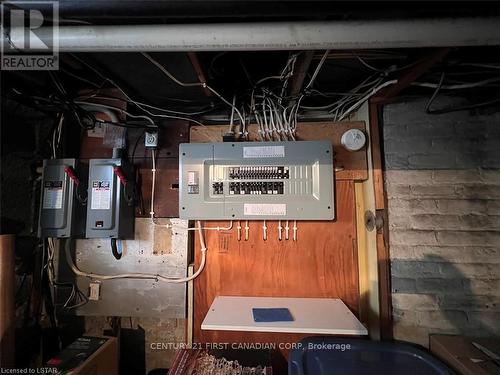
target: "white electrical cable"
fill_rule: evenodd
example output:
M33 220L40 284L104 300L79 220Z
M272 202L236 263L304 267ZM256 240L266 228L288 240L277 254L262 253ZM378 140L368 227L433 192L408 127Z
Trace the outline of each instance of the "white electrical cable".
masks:
M476 82L452 85L444 85L440 86L440 89L456 90L461 89L472 88L487 85L487 84L496 82L500 81L500 77L496 77L494 78L488 79ZM432 88L436 88L440 85L434 83L420 82L414 82L410 85Z
M226 227L222 227L218 226L214 227L204 227L201 229L206 230L212 230L223 231L227 231L232 230L233 226L233 221L230 221L230 224ZM189 228L186 230L191 231L196 230L199 228Z
M122 102L135 104L139 109L142 106L156 110L164 112L187 116L203 114L213 110L213 108L191 112L186 112L171 110L164 108L159 107L138 101L130 99L125 99L109 96L101 95L97 94L86 95L78 97L76 99L85 101L89 99L101 99L105 100Z
M140 102L135 101L117 84L112 80L102 74L96 69L77 56L72 54L71 56L88 67L98 75L106 81L110 83L114 86L125 96L127 100L135 104L139 108L151 116L158 117L178 119L187 120L195 123L201 126L205 126L205 125L196 120L187 117L167 115L163 115L155 114L146 109L142 106ZM169 110L161 109L160 110L168 111ZM157 109L159 107L153 107ZM153 106L145 105L151 107Z
M238 115L242 123L244 122L243 116L241 114L239 110L214 89L208 85L204 81L203 83L199 82L189 83L182 82L174 76L161 64L147 53L141 51L141 54L160 70L169 78L177 84L184 87L196 87L198 86L207 89L215 95L222 101L234 110Z
M248 241L249 237L249 223L247 219L245 222L245 241Z
M77 103L88 105L94 105L98 107L113 109L125 114L133 118L140 118L148 120L154 127L158 127L150 117L143 115L132 115L131 113L124 110L118 107L106 105L100 103L86 102L74 101ZM201 126L205 126L204 124L196 120L189 118L181 116L174 115L156 114L149 111L141 107L139 107L142 111L146 112L149 116L163 118L176 119L187 120L197 124Z
M236 95L234 95L233 98L231 113L229 127L228 133L233 134L234 134L233 123L234 125L234 111L236 99Z
M66 300L62 305L62 309L73 309L82 306L88 302L87 298L77 287L74 282L67 282L63 283L59 282L55 279L55 274L53 265L55 250L56 252L55 246L54 239L49 237L47 240L48 247L47 248L48 257L47 258L47 262L44 268L47 268L47 273L49 281L50 288L63 287L71 287L71 292ZM78 295L82 301L69 306L70 302Z
M159 224L155 222L154 201L155 194L156 176L156 154L155 149L151 149L152 167L152 181L151 196L150 211L150 215L151 221L154 226L170 228L173 226L170 224Z
M58 123L54 130L52 140L52 157L54 160L57 156L57 149L59 148L61 139L62 131L62 127L64 120L64 114L61 113L59 122Z
M246 141L248 137L247 124L246 126L247 121L247 117L246 119L247 114L245 110L244 103L242 109L244 120L245 120L241 125L240 123L241 131L240 135L241 134Z
M465 66L480 67L484 68L493 69L500 69L500 65L491 64L477 63L462 63L458 65Z
M173 278L164 276L159 274L137 273L127 273L112 275L104 275L87 272L80 270L73 262L70 251L70 241L67 240L65 248L66 261L71 270L78 276L87 277L92 279L101 280L130 279L145 279L161 281L172 283L183 283L191 281L200 275L206 264L206 254L207 250L204 235L202 228L201 222L197 220L198 227L197 229L199 234L201 257L200 265L197 271L192 276L181 278Z
M136 118L145 119L151 123L153 127L157 127L154 121L154 120L147 116L143 115L134 115L125 110L118 107L108 105L99 103L88 102L84 101L74 101L75 104L85 105L92 106L99 108L103 108L112 109L120 112L132 118Z
M331 108L330 111L332 113L336 112L334 119L338 118L337 113L343 113L341 109L345 106L350 104L350 103L358 100L359 95L363 96L366 95L366 91L364 94L359 94L359 91L365 87L372 88L382 83L383 78L379 76L375 80L370 79L374 76L371 76L367 78L357 86L351 90L352 95L347 95L340 99L334 102L327 106L327 108Z
M373 89L361 99L350 107L339 117L339 121L341 121L346 117L353 111L356 109L372 96L382 89L390 85L394 84L398 82L398 80L389 80Z
M275 133L278 139L276 140L280 140L279 133L277 128L275 122L273 111L271 105L267 105L267 107L269 110L269 121L271 129L271 135L274 141L274 136L273 136ZM268 97L268 101L271 102L271 101Z
M312 76L309 82L305 88L306 90L310 88L314 82L319 72L330 52L330 50L326 50L321 59Z
M48 272L47 272L50 285L54 285L54 274L53 269L51 265L51 261L52 263L55 251L55 245L52 238L48 238L47 240L48 246L48 255L47 268Z
M261 79L255 83L255 86L257 86L263 82L267 81L268 80L273 79L282 80L283 78L283 76L281 75L279 76L271 76L265 77Z
M294 54L289 57L286 65L281 72L281 76L271 76L262 78L255 84L250 97L250 110L259 126L258 134L261 141L271 141L276 140L281 141L296 140L295 136L298 120L298 114L301 102L305 95L304 93L300 94L297 99L294 99L285 106L281 103L285 96L288 80L294 73L294 69L298 54ZM270 79L279 79L282 81L281 92L281 96L275 93L267 87L260 87L262 95L255 95L256 86ZM330 51L326 50L314 71L308 83L305 87L305 91L311 88L327 58Z

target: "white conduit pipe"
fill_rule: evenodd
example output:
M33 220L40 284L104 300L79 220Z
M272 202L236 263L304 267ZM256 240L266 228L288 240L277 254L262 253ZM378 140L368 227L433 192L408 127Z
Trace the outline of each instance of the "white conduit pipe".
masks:
M473 46L500 45L500 17L477 17L475 18L449 18L397 20L324 21L203 24L149 25L87 26L59 26L59 52L107 52L162 51L225 51L270 50L322 50L369 49ZM5 31L4 41L11 46L20 50L24 49L23 40L19 39L25 34L12 29ZM53 47L52 28L43 27L36 30L36 34L49 48Z

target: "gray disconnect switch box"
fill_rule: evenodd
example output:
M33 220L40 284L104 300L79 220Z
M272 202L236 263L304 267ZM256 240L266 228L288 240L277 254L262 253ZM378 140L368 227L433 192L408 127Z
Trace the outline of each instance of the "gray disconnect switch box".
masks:
M86 238L115 238L122 239L133 238L134 234L134 178L132 168L124 163L122 159L116 158L111 159L91 159L89 164L88 195L87 213Z
M79 163L74 159L48 159L43 161L43 165L39 222L39 237L53 237L58 238L79 237L83 236L85 232L85 228L87 169L85 165Z

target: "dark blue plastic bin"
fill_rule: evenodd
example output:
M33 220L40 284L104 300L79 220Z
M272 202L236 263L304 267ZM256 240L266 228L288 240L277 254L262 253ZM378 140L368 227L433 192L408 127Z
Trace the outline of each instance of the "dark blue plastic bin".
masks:
M409 375L413 374L417 375L441 375L453 373L449 368L437 359L426 352L410 344L381 342L357 339L326 337L308 337L299 342L297 348L291 351L288 364L288 373L294 375L367 374L388 375L396 374Z

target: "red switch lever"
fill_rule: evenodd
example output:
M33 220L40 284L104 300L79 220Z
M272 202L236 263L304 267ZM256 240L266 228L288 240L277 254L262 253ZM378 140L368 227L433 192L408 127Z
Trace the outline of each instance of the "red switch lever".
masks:
M64 169L65 172L69 177L75 184L77 187L80 183L80 181L76 174L76 173L72 167L68 166L67 165Z
M116 166L115 165L114 170L113 168L114 172L118 177L123 185L126 186L127 182L127 180L124 174L122 169L120 167Z

